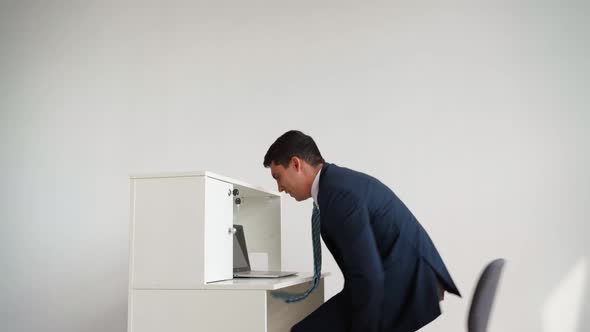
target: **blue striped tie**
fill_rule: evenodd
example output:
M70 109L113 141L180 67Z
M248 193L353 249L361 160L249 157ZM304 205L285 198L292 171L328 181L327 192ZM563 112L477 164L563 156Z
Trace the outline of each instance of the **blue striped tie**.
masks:
M320 230L320 212L317 206L314 201L313 207L312 218L312 236L314 260L314 272L313 285L307 290L301 294L291 294L283 292L273 292L272 295L276 298L284 300L287 303L291 303L300 301L306 298L313 290L317 288L320 280L321 268L321 253Z

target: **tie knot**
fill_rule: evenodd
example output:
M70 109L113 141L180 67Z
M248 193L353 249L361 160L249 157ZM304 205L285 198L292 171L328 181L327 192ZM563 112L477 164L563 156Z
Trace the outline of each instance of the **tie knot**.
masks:
M318 206L317 206L315 202L313 204L312 216L314 216L319 215L320 211Z

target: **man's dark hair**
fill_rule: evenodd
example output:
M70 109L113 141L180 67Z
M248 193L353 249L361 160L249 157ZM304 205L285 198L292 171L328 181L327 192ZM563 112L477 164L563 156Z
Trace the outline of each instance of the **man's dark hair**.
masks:
M290 130L279 137L270 147L265 155L263 164L266 168L270 167L272 162L287 168L292 157L295 156L305 161L312 166L316 166L321 163L325 163L316 144L310 136L306 135L300 131L294 130Z

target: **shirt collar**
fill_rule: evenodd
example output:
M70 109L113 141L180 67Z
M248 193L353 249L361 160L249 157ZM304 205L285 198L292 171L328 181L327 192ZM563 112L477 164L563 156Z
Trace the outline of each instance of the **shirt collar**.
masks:
M311 190L311 194L313 199L315 203L319 210L318 194L319 192L319 182L321 173L321 169L320 169L317 174L312 184Z

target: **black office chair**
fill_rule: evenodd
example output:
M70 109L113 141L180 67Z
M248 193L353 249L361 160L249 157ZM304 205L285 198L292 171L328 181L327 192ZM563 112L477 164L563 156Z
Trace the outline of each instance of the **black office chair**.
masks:
M468 332L486 332L499 281L505 263L505 259L496 259L489 263L482 272L473 295L468 317L467 324Z

